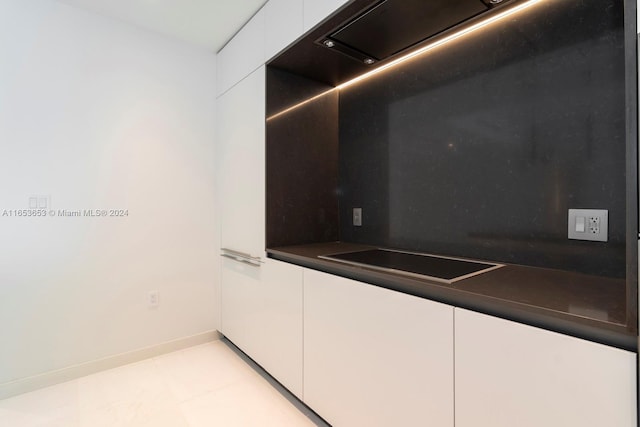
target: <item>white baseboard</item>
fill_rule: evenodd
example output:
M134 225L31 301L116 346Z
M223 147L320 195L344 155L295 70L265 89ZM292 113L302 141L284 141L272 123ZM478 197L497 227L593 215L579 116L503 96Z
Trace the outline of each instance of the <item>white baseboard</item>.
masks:
M99 359L53 371L40 374L5 383L0 384L0 399L5 399L14 396L75 379L101 371L117 367L186 348L220 339L222 335L217 331L213 330L148 347Z

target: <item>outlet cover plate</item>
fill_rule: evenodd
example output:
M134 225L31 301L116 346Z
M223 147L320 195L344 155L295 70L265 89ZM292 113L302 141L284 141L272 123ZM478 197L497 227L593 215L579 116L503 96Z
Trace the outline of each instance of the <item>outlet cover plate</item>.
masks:
M586 209L569 209L568 214L568 238L577 240L598 241L604 242L608 241L608 210ZM576 223L584 225L576 227ZM584 231L578 231L582 229Z
M151 308L157 308L159 305L159 291L157 290L153 290L148 292L148 306Z
M356 226L362 226L362 208L353 208L353 225Z

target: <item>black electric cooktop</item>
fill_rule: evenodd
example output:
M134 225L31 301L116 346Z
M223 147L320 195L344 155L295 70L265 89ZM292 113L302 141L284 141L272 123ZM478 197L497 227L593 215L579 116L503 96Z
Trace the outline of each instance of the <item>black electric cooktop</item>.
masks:
M446 283L451 283L479 274L502 267L503 265L461 259L427 254L414 253L385 249L374 249L361 251L318 256L322 258L364 267L425 278Z

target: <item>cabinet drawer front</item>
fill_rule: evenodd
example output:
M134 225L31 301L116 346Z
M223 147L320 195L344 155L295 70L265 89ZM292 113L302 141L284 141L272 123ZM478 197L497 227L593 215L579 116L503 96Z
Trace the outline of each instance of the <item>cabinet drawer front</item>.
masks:
M297 266L269 259L259 268L229 259L221 258L221 332L294 394L302 398L302 268Z
M304 278L304 401L334 426L411 426L416 425L453 426L453 307L340 277L305 269Z
M537 427L541 426L584 427L610 426L623 427L636 427L636 355L626 351L517 323L461 309L455 309L456 427Z

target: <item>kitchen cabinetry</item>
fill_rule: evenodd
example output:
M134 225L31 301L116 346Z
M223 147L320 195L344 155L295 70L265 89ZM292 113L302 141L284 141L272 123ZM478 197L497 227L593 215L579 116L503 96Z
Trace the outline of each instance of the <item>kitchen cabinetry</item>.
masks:
M272 0L251 19L218 55L217 145L218 149L218 186L220 201L220 247L245 254L264 261L257 266L226 258L221 258L220 295L220 331L298 397L302 398L302 268L265 258L265 68L266 48L269 56L275 54L302 33L302 0Z
M304 269L304 402L335 427L346 426L453 426L453 307L359 282L312 270Z
M304 33L316 25L330 15L340 7L348 2L348 0L304 0Z
M268 60L298 38L303 32L303 0L271 0L264 6L266 22L265 45L265 59Z
M217 106L217 140L219 157L218 172L218 185L220 197L220 233L221 247L245 253L255 257L264 257L265 241L265 163L265 71L264 65L244 79L218 99Z
M335 426L417 425L454 426L460 427L541 426L636 426L636 354L462 309L455 309L455 332L453 307L325 273L267 259L259 268L222 258L221 265L221 332L312 408ZM344 4L345 0L271 0L219 54L218 130L221 246L264 258L264 104L264 61Z
M303 359L302 326L302 268L297 266L269 259L260 267L251 266L234 260L222 258L221 312L221 332L236 345L265 369L295 395L302 399L302 363Z
M263 8L254 15L245 25L228 43L217 55L217 94L220 95L226 91L260 66L264 64L265 60L265 12Z
M226 258L221 259L220 293L221 307L221 332L297 396L302 396L302 269L292 265L264 258L265 239L264 218L264 181L265 177L264 162L264 90L264 67L260 67L218 98L218 129L220 213L221 229L220 233L221 247L260 258L265 262L257 266Z
M465 310L455 308L455 359L456 427L537 427L541 426L586 427L597 426L636 427L636 354L568 336Z

